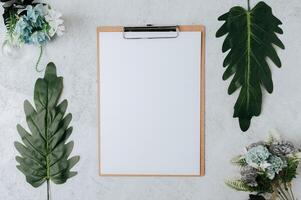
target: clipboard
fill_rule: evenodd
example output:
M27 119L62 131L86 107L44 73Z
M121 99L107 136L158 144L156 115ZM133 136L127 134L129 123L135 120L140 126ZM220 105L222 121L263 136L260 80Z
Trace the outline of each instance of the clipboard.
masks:
M98 159L99 176L145 176L190 177L197 177L205 175L205 89L205 27L202 25L165 26L158 26L148 25L146 26L132 27L110 26L98 27L97 30L97 118L97 130L98 152ZM103 77L111 73L107 69L114 68L112 64L108 64L110 59L106 58L109 53L104 48L111 49L111 54L116 52L114 52L109 45L103 44L108 40L114 41L113 36L112 38L104 36L107 34L117 34L119 39L136 42L138 40L149 40L149 43L155 42L158 43L162 41L173 40L180 38L182 33L193 33L194 35L199 34L200 39L198 44L200 48L199 57L198 75L199 79L198 92L199 98L198 115L198 142L199 146L198 153L198 169L187 173L185 170L175 173L168 171L168 167L162 171L158 170L158 166L154 167L155 170L144 171L140 169L136 171L129 166L125 167L126 170L118 170L114 169L118 165L122 166L122 163L127 163L126 159L127 155L127 148L130 149L132 145L124 147L119 138L120 134L127 133L126 129L121 130L115 136L112 130L106 128L110 126L113 127L114 123L119 124L118 120L114 122L117 117L108 116L109 100L105 99L109 94L110 86L109 89L103 88L110 84L112 79L119 80L120 74L117 76ZM147 162L141 164L130 159L131 165L147 166ZM142 155L134 155L138 158L147 160L149 157ZM121 154L124 150L124 155L119 157L120 160L112 158ZM121 51L116 54L116 59L123 54ZM115 104L115 107L111 105L111 111L114 110L117 104ZM121 148L118 152L117 154L114 150L119 148ZM140 142L135 140L136 144L141 144ZM126 67L127 63L122 63ZM110 60L114 60L112 56ZM169 141L173 141L171 137ZM116 97L112 99L115 101ZM112 137L111 140L107 138ZM166 160L162 162L169 162ZM122 70L124 68L118 68ZM123 102L118 103L123 104Z

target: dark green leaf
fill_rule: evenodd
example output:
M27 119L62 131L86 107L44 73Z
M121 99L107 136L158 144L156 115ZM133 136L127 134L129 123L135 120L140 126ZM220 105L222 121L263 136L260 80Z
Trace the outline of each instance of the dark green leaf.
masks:
M62 77L57 77L56 72L56 67L52 62L47 65L44 78L39 78L36 82L34 92L34 101L35 109L27 99L24 103L24 108L26 119L30 132L26 131L21 125L17 125L17 129L23 143L15 142L15 146L21 156L17 156L16 160L18 163L17 167L26 177L27 182L31 184L34 187L38 187L43 184L46 180L52 180L54 183L59 184L65 183L67 179L72 177L77 174L71 170L79 160L79 156L69 157L72 151L74 145L72 141L66 144L67 141L72 132L72 127L69 127L72 117L70 113L66 115L67 104L68 106L67 100L63 100L59 105L58 103L63 87L63 81Z
M290 182L295 178L296 178L297 174L297 169L299 165L299 159L294 158L292 157L293 158L288 158L287 165L287 167L282 170L280 174L280 176L283 182L289 183Z
M249 197L250 199L248 200L265 200L265 198L263 196L259 195L254 195L250 194Z
M262 85L271 94L273 90L273 83L270 69L266 59L269 58L277 67L281 67L281 62L274 48L274 44L284 50L284 46L275 33L282 34L283 32L279 25L281 25L281 21L274 16L270 7L263 2L259 2L253 9L249 10L237 6L232 8L229 12L219 17L219 21L226 21L216 33L216 37L226 36L222 49L222 53L229 51L224 61L223 65L226 69L223 75L223 80L227 80L234 75L228 89L228 94L231 94L240 89L239 95L234 107L234 112L233 117L238 117L240 126L242 131L248 130L253 116L259 116L261 112L262 98Z

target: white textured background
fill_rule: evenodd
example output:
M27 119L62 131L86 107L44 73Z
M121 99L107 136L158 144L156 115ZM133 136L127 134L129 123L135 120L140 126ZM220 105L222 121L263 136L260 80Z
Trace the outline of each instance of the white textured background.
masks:
M229 163L229 159L234 155L242 152L244 146L259 139L263 139L271 128L276 128L289 139L293 140L301 145L301 47L301 4L299 0L266 0L274 9L274 14L284 22L283 28L285 33L281 38L286 46L286 51L278 51L283 63L282 70L272 66L275 89L273 95L264 95L262 115L252 121L251 127L247 133L242 134L239 128L237 120L232 118L233 108L237 93L231 96L227 96L227 87L229 82L223 82L221 78L223 72L222 63L224 55L220 52L223 39L215 39L215 33L221 23L217 21L217 17L225 12L231 7L238 4L245 5L245 1L239 0L123 0L76 0L70 1L50 0L51 5L64 13L68 33L63 37L56 40L47 46L42 62L43 66L49 61L54 61L57 65L59 75L64 76L65 89L62 97L69 99L69 110L73 115L74 132L72 138L75 142L74 154L80 154L81 160L76 168L79 173L75 178L69 180L66 185L52 186L53 200L232 200L246 200L248 195L230 190L223 183L225 179L238 175L238 171ZM202 178L101 178L97 176L96 96L96 27L100 25L133 25L146 23L163 24L203 24L207 26L206 79L206 176ZM43 74L36 73L34 69L34 63L38 55L38 49L31 47L22 48L19 59L11 60L0 54L0 200L41 200L46 199L45 186L35 189L25 182L25 178L15 167L16 163L14 158L17 153L12 143L19 138L15 127L17 123L25 124L25 119L23 111L23 101L27 99L32 100L34 81ZM301 198L301 180L296 180L295 186L299 199ZM1 19L0 38L3 42L4 32L4 26Z

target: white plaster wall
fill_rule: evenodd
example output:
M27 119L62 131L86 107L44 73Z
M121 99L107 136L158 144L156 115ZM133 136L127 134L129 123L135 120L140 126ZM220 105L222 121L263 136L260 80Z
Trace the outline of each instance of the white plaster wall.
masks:
M264 94L262 115L252 121L251 127L247 133L241 133L237 120L232 118L233 108L237 93L231 96L227 95L228 82L223 82L221 78L223 72L222 63L224 55L220 52L223 39L215 39L215 33L221 23L217 21L217 17L225 12L231 7L238 4L245 5L245 1L239 0L123 0L76 0L70 1L50 0L52 6L63 12L66 20L67 34L48 45L42 61L43 66L49 61L54 61L57 65L59 75L63 75L65 88L62 97L69 99L69 110L73 115L74 132L72 138L75 142L74 154L81 155L81 160L76 168L79 173L76 177L69 180L66 185L52 186L53 200L186 200L240 200L247 199L247 194L231 191L223 183L225 179L238 175L238 171L229 163L229 159L234 155L242 152L245 145L263 138L271 128L277 128L289 139L293 140L301 145L301 54L300 50L301 40L300 34L301 28L301 2L297 0L283 0L265 1L273 7L275 15L279 17L284 23L283 28L285 33L281 38L286 46L286 51L278 51L283 63L283 68L279 69L272 67L275 89L272 95ZM202 178L102 178L97 176L96 93L96 27L100 25L133 25L146 23L163 24L203 24L207 26L206 82L206 176ZM15 127L17 123L25 124L25 119L23 111L23 100L28 99L32 100L34 81L43 74L35 73L34 64L39 49L28 47L21 50L20 59L11 60L0 54L0 200L44 200L46 190L45 186L35 189L25 182L25 178L15 167L16 163L14 158L17 153L12 143L19 138ZM295 182L296 192L301 199L301 178ZM4 32L4 27L1 20L0 38L3 42ZM258 1L253 0L252 4Z

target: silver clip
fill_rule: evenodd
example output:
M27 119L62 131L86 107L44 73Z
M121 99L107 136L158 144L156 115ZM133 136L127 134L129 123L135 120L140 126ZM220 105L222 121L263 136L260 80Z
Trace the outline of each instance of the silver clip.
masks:
M179 27L177 26L156 26L149 24L145 26L131 27L124 27L123 30L123 38L126 39L170 39L179 37ZM162 36L163 34L159 36L136 36L130 37L126 34L129 33L136 33L139 32L144 32L144 34L149 33L175 33L172 35L166 36Z

